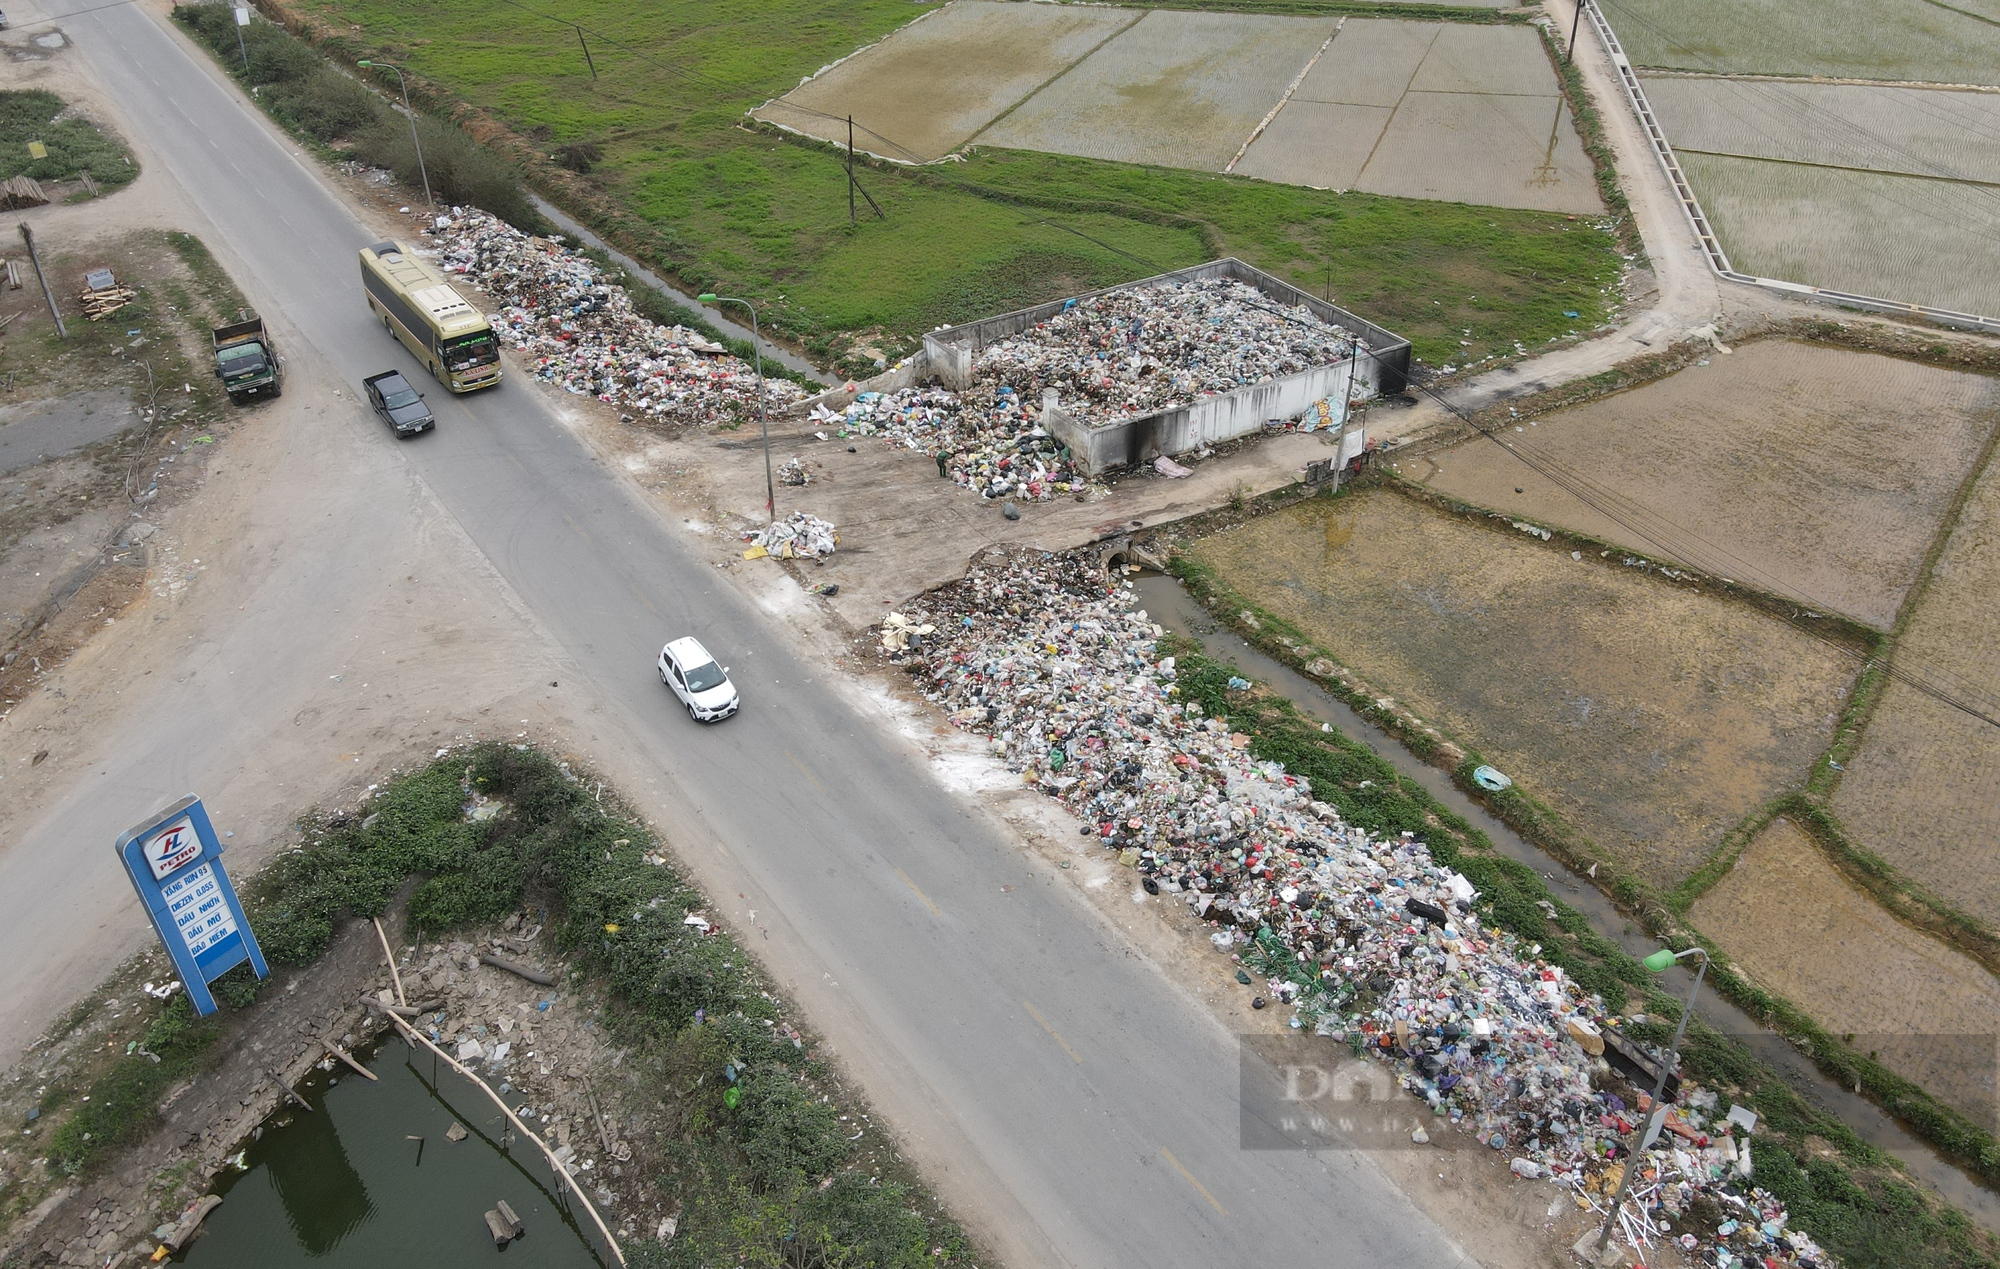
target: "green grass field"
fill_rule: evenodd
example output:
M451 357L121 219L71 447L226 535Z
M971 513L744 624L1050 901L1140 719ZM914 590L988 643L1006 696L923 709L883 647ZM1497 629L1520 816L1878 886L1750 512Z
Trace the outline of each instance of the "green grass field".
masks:
M905 0L634 3L630 0L575 0L561 9L563 23L509 0L397 3L386 0L302 0L309 13L351 29L342 42L359 55L398 59L444 91L489 111L548 149L589 141L602 154L588 177L650 225L662 262L690 283L756 299L768 307L767 322L825 355L868 341L892 357L913 349L922 330L1231 253L1318 292L1330 282L1334 300L1412 339L1418 356L1441 365L1589 329L1603 317L1621 262L1603 229L1565 216L1317 191L1209 175L1001 151L919 170L872 168L862 178L887 215L849 228L846 184L839 157L824 147L749 129L743 113L923 12ZM581 24L598 74L593 78L574 26Z
M24 174L39 181L67 181L86 171L101 188L117 188L135 179L139 169L124 146L86 119L72 116L55 121L67 106L57 95L40 90L0 92L0 180ZM30 142L41 142L47 151L45 158L35 159L28 148Z

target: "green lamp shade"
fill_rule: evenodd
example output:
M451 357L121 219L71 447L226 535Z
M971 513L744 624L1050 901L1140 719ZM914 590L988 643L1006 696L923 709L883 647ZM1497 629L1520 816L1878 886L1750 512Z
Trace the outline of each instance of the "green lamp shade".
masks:
M369 67L374 64L371 60L363 59L357 61L356 65L363 67Z
M1644 959L1643 964L1649 970L1655 973L1662 973L1671 967L1677 959L1675 953L1669 949L1662 948Z
M718 297L715 293L703 293L697 296L698 301L704 303L712 303L717 301Z

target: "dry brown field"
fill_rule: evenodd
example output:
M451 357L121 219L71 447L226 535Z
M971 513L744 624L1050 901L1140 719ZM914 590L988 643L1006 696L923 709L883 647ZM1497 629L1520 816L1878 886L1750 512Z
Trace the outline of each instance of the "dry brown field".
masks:
M1892 624L1945 513L1986 439L2000 423L2000 381L1891 358L1782 341L1764 341L1644 386L1505 429L1508 443L1547 458L1629 508L1622 520L1683 526L1697 536L1663 538L1687 549L1686 562L1885 629ZM1400 473L1467 502L1573 530L1659 557L1663 547L1534 470L1491 440L1476 438L1428 459L1402 462Z
M1692 907L1688 919L1762 986L1803 1008L1832 1034L1853 1036L1857 1049L1877 1054L1891 1068L1994 1129L1995 1073L2000 1051L2000 982L1981 965L1945 944L1896 920L1869 896L1851 885L1797 826L1779 818L1750 845L1733 870Z
M2000 928L2000 751L2000 727L1902 681L1890 683L1835 794L1835 809L1853 837L1906 875L1993 928ZM1936 572L1895 652L1898 668L1991 717L2000 718L2000 463L1982 475L1937 563Z
M1452 517L1390 491L1368 491L1336 501L1316 499L1195 542L1190 549L1241 594L1297 627L1380 689L1474 747L1634 873L1665 890L1711 855L1729 829L1780 792L1798 785L1830 737L1854 671L1847 657L1789 625L1752 609L1590 556L1579 560L1538 540Z

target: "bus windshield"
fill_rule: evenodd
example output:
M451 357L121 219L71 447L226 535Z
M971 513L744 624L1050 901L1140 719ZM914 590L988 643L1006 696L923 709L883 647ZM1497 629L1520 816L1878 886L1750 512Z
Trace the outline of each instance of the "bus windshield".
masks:
M447 367L452 371L462 371L476 366L494 363L498 360L497 342L490 330L459 337L443 342L441 351Z

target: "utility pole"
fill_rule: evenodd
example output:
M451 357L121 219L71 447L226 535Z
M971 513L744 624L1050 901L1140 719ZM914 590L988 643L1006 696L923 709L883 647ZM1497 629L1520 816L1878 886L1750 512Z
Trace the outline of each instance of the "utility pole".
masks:
M855 198L854 149L853 120L851 114L847 118L848 131L847 164L848 190L850 217L850 230L856 229L857 225Z
M390 63L361 59L355 65L366 68L377 67L391 70L397 77L425 192L433 229L436 221L436 207L429 183L414 114L408 99L406 82L400 68Z
M45 295L46 300L60 338L66 338L66 328L52 289L43 270L29 225L24 221L19 224L19 230L29 253L30 258Z
M598 78L593 59L588 48L583 29L576 25L575 29L593 80Z
M1572 61L1578 30L1583 13L1588 0L1577 0L1570 39L1565 58L1566 65Z
M239 52L242 58L246 74L249 70L249 65L243 33L243 29L250 24L250 11L247 5L239 4L234 10L235 24L239 42Z
M759 391L760 425L767 481L767 518L775 522L775 498L768 429L768 400L761 363L761 337L755 307L747 301L732 297L721 297L713 293L703 293L697 297L699 302L716 304L731 303L740 305L750 313L753 325L753 347Z

